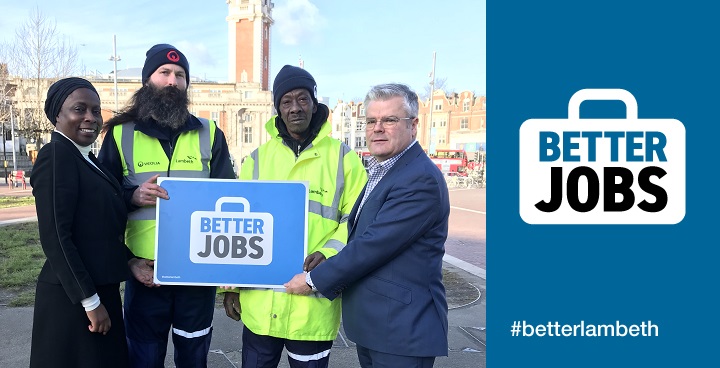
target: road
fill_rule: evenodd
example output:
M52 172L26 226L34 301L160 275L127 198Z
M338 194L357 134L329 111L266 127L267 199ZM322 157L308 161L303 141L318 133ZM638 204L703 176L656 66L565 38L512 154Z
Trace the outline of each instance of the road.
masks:
M448 239L446 243L446 254L447 254L486 270L486 188L479 189L450 189L450 200L451 208Z

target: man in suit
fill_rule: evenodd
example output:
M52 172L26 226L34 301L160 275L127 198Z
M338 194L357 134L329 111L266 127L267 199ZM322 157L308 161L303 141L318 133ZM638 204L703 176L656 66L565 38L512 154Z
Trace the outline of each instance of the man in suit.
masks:
M418 118L418 95L401 83L374 86L366 95L366 136L371 156L368 184L350 214L348 244L341 252L323 262L310 272L296 275L285 286L288 293L306 294L316 289L331 300L342 295L343 321L348 337L357 344L357 354L362 367L432 367L436 356L447 356L447 305L442 278L442 260L448 228L449 204L447 187L442 174L427 156L416 140Z

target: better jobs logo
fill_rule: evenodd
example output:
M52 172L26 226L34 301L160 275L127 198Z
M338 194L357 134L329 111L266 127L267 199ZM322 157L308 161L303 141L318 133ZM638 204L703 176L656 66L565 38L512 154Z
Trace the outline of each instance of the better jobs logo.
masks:
M577 92L570 99L567 119L531 119L524 122L520 129L520 216L528 224L676 224L685 217L685 128L681 122L673 119L638 119L637 103L633 95L623 89L585 89ZM620 100L625 103L627 111L626 119L580 119L579 109L582 102L587 100Z

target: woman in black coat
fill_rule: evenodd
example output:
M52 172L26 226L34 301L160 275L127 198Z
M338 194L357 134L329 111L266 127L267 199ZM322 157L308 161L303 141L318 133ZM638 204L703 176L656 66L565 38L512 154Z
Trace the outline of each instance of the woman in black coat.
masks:
M56 128L49 143L42 147L34 165L30 181L35 199L41 245L47 258L38 278L34 312L30 367L128 367L128 357L119 286L129 275L127 261L132 255L123 242L127 216L120 184L101 165L90 151L90 147L97 137L103 123L99 95L90 82L80 78L67 78L54 83L48 91L45 113Z

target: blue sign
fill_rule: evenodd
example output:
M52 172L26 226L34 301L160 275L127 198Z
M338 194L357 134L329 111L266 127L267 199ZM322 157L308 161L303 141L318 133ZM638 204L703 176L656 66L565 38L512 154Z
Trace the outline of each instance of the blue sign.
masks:
M307 248L307 233L308 187L306 182L224 180L214 179L161 178L157 182L168 191L169 200L159 199L157 209L155 282L159 284L276 287L280 287L296 274L301 272Z

